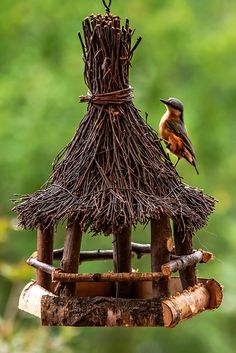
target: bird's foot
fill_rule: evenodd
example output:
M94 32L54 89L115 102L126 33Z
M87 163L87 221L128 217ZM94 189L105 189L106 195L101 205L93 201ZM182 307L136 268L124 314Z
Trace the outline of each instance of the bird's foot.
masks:
M168 141L161 137L159 137L160 140L164 142L165 142L166 145L170 143Z
M174 165L175 169L180 160L180 158L179 156L175 164Z

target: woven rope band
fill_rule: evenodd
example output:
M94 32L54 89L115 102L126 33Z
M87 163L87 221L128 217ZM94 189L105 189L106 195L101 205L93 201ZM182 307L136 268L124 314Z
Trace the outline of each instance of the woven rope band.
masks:
M80 102L87 102L93 104L101 105L114 104L121 104L129 102L131 102L133 98L133 93L132 95L133 90L130 86L129 88L117 91L107 93L97 94L92 94L90 93L86 96L80 96Z

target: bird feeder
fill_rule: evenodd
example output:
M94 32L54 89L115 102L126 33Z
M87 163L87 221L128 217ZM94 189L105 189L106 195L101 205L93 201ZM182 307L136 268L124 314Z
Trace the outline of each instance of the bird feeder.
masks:
M213 279L199 279L196 273L196 264L207 263L213 255L200 249L192 249L192 235L206 224L208 217L214 210L215 200L201 191L183 183L165 151L157 134L143 119L133 103L133 90L129 83L129 71L133 55L140 42L141 37L132 45L134 32L127 19L122 26L119 16L112 16L107 5L106 15L93 15L82 21L83 35L79 33L85 67L84 76L88 89L88 95L80 97L80 101L87 103L87 112L72 140L56 159L46 186L33 194L22 197L15 206L20 225L26 229L37 229L37 251L31 255L27 262L36 269L36 279L25 286L20 297L19 308L40 318L43 325L84 326L160 326L171 327L207 309L215 309L222 303L222 287ZM113 248L109 250L80 251L83 235L88 229L95 234L112 235ZM114 266L113 271L106 273L83 273L78 269L81 261L113 260ZM138 223L144 224L151 223L150 239L144 239L144 244L132 243L132 228ZM53 237L56 225L61 221L66 222L64 249L53 249ZM132 272L132 258L136 254L138 258L150 255L150 272ZM59 268L54 265L54 260L61 260ZM177 271L180 277L172 277Z

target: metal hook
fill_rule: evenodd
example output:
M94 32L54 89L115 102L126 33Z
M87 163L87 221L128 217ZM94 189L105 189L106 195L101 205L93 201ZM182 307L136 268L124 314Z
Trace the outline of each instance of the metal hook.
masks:
M105 0L102 0L106 10L107 14L111 13L110 12L110 8L112 0L109 0L109 1L108 5Z

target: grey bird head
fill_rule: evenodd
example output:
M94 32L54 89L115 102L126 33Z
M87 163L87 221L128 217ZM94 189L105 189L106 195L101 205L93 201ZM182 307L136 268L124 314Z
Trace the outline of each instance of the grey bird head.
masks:
M162 99L160 99L160 101L169 107L179 111L182 112L184 111L184 107L181 101L176 98L169 98L168 100Z

